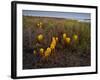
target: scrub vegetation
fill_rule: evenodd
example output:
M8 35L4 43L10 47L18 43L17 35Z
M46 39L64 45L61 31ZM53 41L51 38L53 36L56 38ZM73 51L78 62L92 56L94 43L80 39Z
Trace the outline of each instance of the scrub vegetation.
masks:
M48 17L41 17L27 16L23 16L23 69L47 68L62 67L75 67L86 66L90 66L91 52L91 32L91 27L90 22L81 21L69 19L60 18Z

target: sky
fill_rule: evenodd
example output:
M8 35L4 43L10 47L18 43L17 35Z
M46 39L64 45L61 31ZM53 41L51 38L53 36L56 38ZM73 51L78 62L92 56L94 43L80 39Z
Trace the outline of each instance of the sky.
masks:
M26 16L34 16L47 17L54 17L61 18L74 19L79 20L90 19L91 16L90 13L81 13L67 12L61 12L47 11L41 11L27 10L23 10L23 15Z

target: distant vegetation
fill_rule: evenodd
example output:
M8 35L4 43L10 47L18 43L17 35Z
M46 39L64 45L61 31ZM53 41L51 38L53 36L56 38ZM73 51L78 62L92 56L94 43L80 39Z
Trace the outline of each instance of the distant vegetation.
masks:
M91 32L91 27L90 22L81 22L77 20L66 19L62 18L39 17L27 16L23 16L23 69L43 68L61 67L67 67L84 66L89 66L90 64L90 56L91 38L90 34Z

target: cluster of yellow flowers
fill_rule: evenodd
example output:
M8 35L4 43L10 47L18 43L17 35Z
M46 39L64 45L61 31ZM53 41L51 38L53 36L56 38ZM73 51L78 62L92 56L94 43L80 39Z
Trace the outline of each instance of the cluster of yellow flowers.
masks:
M40 28L42 28L43 23L42 22L38 22L40 23L37 23L37 26Z
M55 48L58 41L58 37L52 37L52 41L51 42L50 47L49 47L45 50L42 48L40 48L39 52L41 56L46 57L47 58L52 52ZM41 39L43 35L38 35L38 40L41 40L39 41L43 40ZM35 50L33 52L36 56L36 50ZM41 37L40 38L40 36L41 36Z
M52 52L55 48L58 40L58 37L52 37L52 41L51 42L50 47L49 47L44 51L44 49L40 52L45 55L42 55L47 58ZM42 52L43 50L44 52L44 53Z
M44 53L44 57L48 57L51 53L51 48L49 46Z
M65 43L69 44L71 42L71 38L66 35L68 34L64 33L63 34L63 39L65 42ZM78 40L78 35L74 34L73 36L73 40L76 41Z
M39 52L41 56L46 57L46 58L54 51L58 41L58 37L52 37L52 40L49 47L45 50L42 48L40 48ZM66 35L68 34L64 33L63 32L62 38L66 44L70 44L71 40L71 38ZM44 37L42 34L39 34L37 37L38 41L42 41ZM73 37L73 38L76 42L78 39L78 35L74 34ZM36 51L34 49L33 53L36 54Z
M68 44L69 44L71 40L70 37L67 37L66 33L63 33L63 40Z
M56 43L56 38L54 37L52 37L52 41L50 45L50 47L52 50L55 49Z
M44 53L44 56L47 57L50 55L53 50L55 50L56 45L58 40L58 37L52 37L52 41L51 42L50 47L48 47Z

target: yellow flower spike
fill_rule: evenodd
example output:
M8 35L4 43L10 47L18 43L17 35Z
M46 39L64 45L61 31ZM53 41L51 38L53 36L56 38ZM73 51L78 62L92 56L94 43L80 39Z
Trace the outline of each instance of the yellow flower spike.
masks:
M40 25L42 25L42 22L40 22Z
M52 41L51 45L52 44L56 46L56 41Z
M43 55L44 51L44 49L42 48L40 48L40 54Z
M39 27L40 25L38 22L37 26Z
M52 37L52 41L50 45L50 47L52 50L55 49L56 43L56 38L54 37Z
M52 41L55 41L55 37L52 37Z
M47 50L50 54L51 52L51 48L48 47Z
M65 40L67 44L68 43L69 44L71 40L68 36Z
M65 34L67 33L63 33L63 39L65 39L67 35Z
M40 34L37 36L38 41L42 41L44 37L42 36L44 35Z
M73 37L75 41L78 40L78 35L74 34Z
M54 37L52 37L52 42L50 43L56 45L56 38Z
M48 47L45 52L44 54L46 58L47 57L51 54L51 48Z
M50 47L52 50L55 49L55 45L53 44L51 44Z
M38 27L42 28L42 22L40 22L40 26Z
M33 50L33 54L36 55L36 50Z
M58 37L54 38L56 39L56 42L58 42Z
M40 48L40 53L43 53L44 51L44 49L42 48Z
M42 28L41 24L40 27L41 28Z

